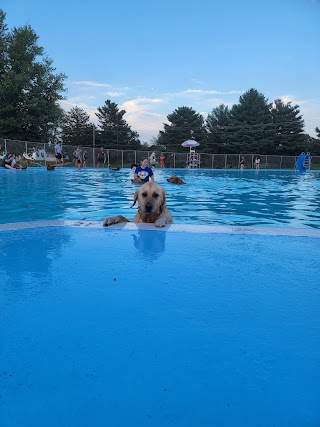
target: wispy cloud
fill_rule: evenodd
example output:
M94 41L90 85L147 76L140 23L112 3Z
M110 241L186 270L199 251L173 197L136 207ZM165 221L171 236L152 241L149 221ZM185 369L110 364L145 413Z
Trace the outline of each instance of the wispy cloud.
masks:
M91 81L72 81L71 84L76 85L77 85L85 87L93 87L97 88L102 87L106 87L110 88L113 86L110 84L97 82Z
M107 95L111 97L120 97L125 95L125 93L124 92L108 91L110 92L106 92L105 95Z
M185 94L190 94L209 95L228 95L241 94L245 92L242 90L234 90L223 92L224 91L210 90L193 89L189 89L183 92Z

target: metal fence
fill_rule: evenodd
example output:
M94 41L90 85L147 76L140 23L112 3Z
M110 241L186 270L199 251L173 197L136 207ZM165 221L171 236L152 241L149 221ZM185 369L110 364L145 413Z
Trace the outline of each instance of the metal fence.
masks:
M240 160L244 157L244 164L246 169L251 169L255 168L254 161L256 157L260 157L260 169L295 169L296 156L265 155L255 154L216 154L198 153L198 158L197 167L208 169L236 169L240 168ZM19 161L23 161L28 160L29 165L40 166L45 166L49 163L55 163L54 145L52 144L5 139L0 139L0 159L8 152L14 153ZM152 151L105 149L107 155L105 167L129 167L134 163L139 163L144 157L149 158ZM165 168L186 168L188 165L188 156L189 152L187 149L185 153L165 152ZM82 149L87 151L87 167L95 167L97 162L97 156L100 148L82 147ZM73 162L73 153L77 147L66 145L62 145L63 153L70 159L66 161L66 166L72 166ZM316 170L320 170L320 156L311 156L311 161L310 168ZM155 152L159 162L160 152Z

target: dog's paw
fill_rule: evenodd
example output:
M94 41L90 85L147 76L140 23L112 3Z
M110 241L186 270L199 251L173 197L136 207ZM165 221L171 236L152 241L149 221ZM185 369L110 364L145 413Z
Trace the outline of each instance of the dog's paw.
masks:
M157 228L161 228L165 226L167 222L166 223L166 218L158 218L154 223L154 224Z
M103 226L105 227L116 224L124 222L129 222L129 220L121 215L119 215L117 216L105 218L105 220L103 222Z

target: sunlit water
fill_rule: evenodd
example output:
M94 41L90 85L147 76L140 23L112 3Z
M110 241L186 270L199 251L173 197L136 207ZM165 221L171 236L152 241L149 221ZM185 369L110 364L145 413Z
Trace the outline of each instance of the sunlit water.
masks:
M298 228L320 228L320 172L312 172L301 174L294 171L237 170L231 171L221 170L155 169L155 180L166 189L167 203L176 224L195 224L220 225L289 227ZM43 220L79 220L102 221L104 217L120 214L132 219L136 212L136 207L130 209L138 185L131 183L132 171L128 169L116 171L84 169L79 172L73 168L57 169L53 172L49 172L44 168L30 168L25 171L10 171L0 168L0 223L6 223ZM166 179L174 174L186 181L187 185L180 186L168 183Z

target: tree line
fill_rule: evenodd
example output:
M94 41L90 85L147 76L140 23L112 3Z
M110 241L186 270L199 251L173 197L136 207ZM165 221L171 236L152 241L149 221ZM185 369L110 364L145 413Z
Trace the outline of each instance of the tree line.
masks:
M167 122L157 136L148 142L141 142L138 134L125 120L126 111L120 109L117 104L108 99L96 112L98 125L91 123L89 115L81 108L77 106L67 112L62 109L59 102L64 99L66 74L57 73L52 61L38 43L38 36L29 25L8 30L5 20L7 14L0 8L0 137L10 139L40 142L53 142L58 138L62 138L64 144L89 146L100 145L110 148L139 150L144 149L163 151L186 151L181 146L182 141L194 139L200 143L199 151L210 153L244 153L294 155L306 150L319 155L320 129L316 128L317 138L313 138L304 132L304 120L297 105L285 103L279 98L270 103L263 94L252 88L239 97L239 102L230 108L222 104L212 109L206 118L190 107L180 106L167 116Z

